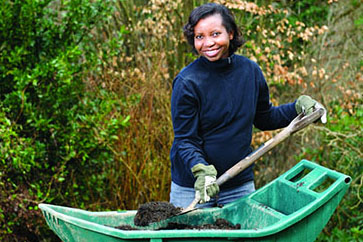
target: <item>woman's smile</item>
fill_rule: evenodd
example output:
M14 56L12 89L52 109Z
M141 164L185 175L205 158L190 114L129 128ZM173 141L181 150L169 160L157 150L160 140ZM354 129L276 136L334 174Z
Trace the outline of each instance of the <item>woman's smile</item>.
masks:
M220 50L220 48L217 49L209 50L207 50L201 51L205 54L204 55L209 57L210 58L217 56Z

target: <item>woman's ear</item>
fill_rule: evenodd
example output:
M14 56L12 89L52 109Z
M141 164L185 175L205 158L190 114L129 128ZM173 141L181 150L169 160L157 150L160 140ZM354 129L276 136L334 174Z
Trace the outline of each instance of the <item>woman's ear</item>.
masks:
M231 31L229 33L229 39L232 40L234 35L234 33L235 32Z

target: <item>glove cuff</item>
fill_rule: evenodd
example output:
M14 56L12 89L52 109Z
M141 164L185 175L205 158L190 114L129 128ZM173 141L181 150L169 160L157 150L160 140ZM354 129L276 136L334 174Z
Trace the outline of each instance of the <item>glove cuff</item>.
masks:
M194 176L195 177L197 178L198 176L203 175L207 176L216 177L217 175L217 171L213 165L205 165L200 163L193 166L191 170Z

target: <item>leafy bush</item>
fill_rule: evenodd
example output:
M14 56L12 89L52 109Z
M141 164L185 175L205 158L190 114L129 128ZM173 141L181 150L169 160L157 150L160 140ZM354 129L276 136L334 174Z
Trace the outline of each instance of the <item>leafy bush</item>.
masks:
M129 118L124 108L121 98L111 93L88 90L84 78L89 67L97 64L95 49L89 43L92 39L92 29L103 24L111 10L109 2L99 1L35 1L6 1L1 4L0 35L1 48L0 59L0 76L1 80L0 99L0 165L1 187L0 212L0 240L37 240L46 235L44 223L37 205L41 202L51 202L70 206L85 207L86 203L103 200L109 191L107 186L110 171L104 169L114 161L110 146L116 142L121 129L128 125Z

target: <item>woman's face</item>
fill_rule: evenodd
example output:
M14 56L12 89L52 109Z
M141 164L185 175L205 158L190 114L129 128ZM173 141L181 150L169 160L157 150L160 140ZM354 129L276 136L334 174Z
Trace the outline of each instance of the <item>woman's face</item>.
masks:
M220 14L215 14L202 19L201 18L194 28L194 46L198 53L202 56L206 57L210 61L216 61L222 58L225 58L229 56L229 46L230 42L233 38L233 33L228 33L226 29L222 24L222 18Z

